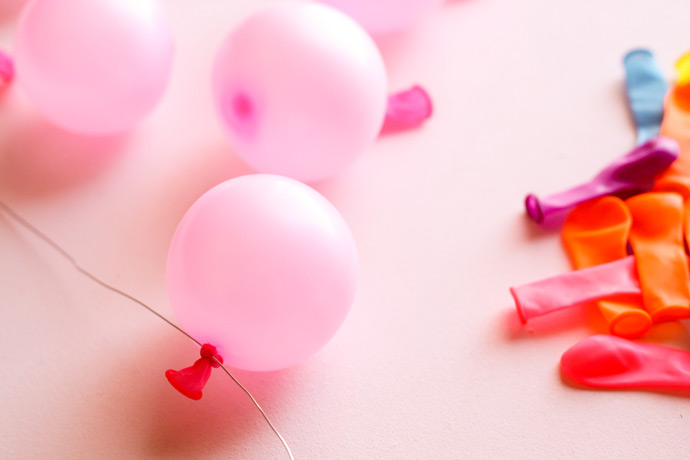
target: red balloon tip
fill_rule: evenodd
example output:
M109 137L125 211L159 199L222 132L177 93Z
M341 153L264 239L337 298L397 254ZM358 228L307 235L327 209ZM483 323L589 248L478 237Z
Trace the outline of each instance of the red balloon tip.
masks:
M219 368L219 362L223 364L223 358L217 352L216 347L209 344L204 344L201 348L200 352L201 358L196 361L191 367L184 368L179 371L171 370L167 370L165 376L174 388L187 397L194 400L199 400L202 396L202 391L210 377L212 368Z

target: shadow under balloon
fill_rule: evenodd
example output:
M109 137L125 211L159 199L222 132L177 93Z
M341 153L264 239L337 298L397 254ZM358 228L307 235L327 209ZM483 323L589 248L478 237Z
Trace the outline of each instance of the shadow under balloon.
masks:
M248 440L255 439L268 440L275 444L275 453L282 449L279 439L273 435L270 428L249 398L221 369L216 369L201 401L193 401L179 394L165 381L166 391L157 392L156 410L151 413L152 419L151 427L146 446L146 453L155 458L178 457L182 454L188 453L191 459L200 448L221 451L227 456L239 458L245 456L247 450L252 451L252 446ZM299 368L269 373L253 373L229 369L233 375L257 400L272 420L279 418L280 401L288 396L281 384L288 374L299 374ZM183 366L191 365L190 361Z
M37 114L33 117L17 122L6 131L0 143L0 187L6 192L30 198L36 198L70 188L93 179L109 167L124 149L131 134L127 133L119 135L103 137L86 137L66 132L46 121Z
M229 458L243 458L252 448L251 442L275 442L276 457L282 446L249 398L221 369L214 369L200 401L194 401L178 393L168 382L164 375L166 369L172 368L177 370L191 365L198 357L198 347L178 337L171 331L143 342L145 353L135 352L121 357L108 367L117 375L104 374L96 389L103 405L121 407L116 417L122 417L138 441L141 458L195 458L203 453L218 452ZM247 388L262 406L272 421L283 418L280 413L281 401L292 398L289 394L291 385L283 385L284 382L302 378L301 365L287 370L268 373L254 373L229 369L232 374ZM124 390L119 376L125 374L140 379ZM94 411L99 411L99 407L90 407ZM99 412L94 418L103 417Z

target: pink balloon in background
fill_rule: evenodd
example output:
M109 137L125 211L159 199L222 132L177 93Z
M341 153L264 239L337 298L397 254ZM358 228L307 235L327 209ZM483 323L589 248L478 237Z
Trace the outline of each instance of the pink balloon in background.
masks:
M348 226L333 205L312 188L289 178L265 174L255 174L229 180L211 189L192 206L179 224L170 248L167 266L167 287L173 310L180 326L202 342L216 346L228 365L248 370L263 371L281 369L301 362L325 345L341 326L352 304L356 289L358 262L356 246Z
M320 0L324 3L339 9L351 16L370 32L375 34L396 31L410 26L419 20L439 5L445 0Z
M290 3L271 6L249 17L232 31L223 44L216 58L213 76L213 87L217 108L227 130L232 147L247 164L257 171L284 175L308 182L320 181L336 175L355 160L377 137L384 118L387 100L387 84L384 64L376 45L363 29L351 19L335 9L315 3Z
M171 72L173 49L173 41L163 6L156 0L34 0L25 7L17 29L15 41L16 67L18 79L39 111L52 122L69 131L93 135L117 133L130 129L153 109L162 96Z

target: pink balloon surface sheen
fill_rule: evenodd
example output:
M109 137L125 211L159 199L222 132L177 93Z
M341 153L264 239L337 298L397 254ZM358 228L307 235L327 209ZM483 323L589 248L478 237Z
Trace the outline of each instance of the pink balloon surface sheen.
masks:
M39 111L52 122L69 131L90 135L112 134L129 130L152 110L163 95L172 68L173 42L166 15L159 0L32 0L24 9L15 35L15 57L18 79Z
M375 34L391 32L409 27L418 21L431 11L439 6L445 0L321 0L321 2L339 9L351 16L370 32Z
M255 174L229 180L211 189L192 206L179 224L170 248L167 266L167 287L173 310L180 326L200 341L216 346L228 365L246 370L267 371L288 367L303 361L324 346L341 326L353 302L357 284L358 260L355 243L347 224L332 204L312 188L292 179L268 174Z
M375 44L365 31L351 19L335 9L315 3L286 3L272 6L255 13L237 26L229 35L218 52L213 73L213 88L216 105L235 152L251 167L259 172L280 174L308 182L325 180L337 174L350 164L376 139L384 119L387 101L387 78L383 60Z

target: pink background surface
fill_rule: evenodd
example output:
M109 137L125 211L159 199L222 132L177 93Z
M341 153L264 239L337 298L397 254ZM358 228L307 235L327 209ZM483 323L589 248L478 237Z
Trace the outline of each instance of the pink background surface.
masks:
M548 193L579 182L634 145L633 126L624 102L622 55L634 46L652 48L669 79L675 60L689 47L687 0L591 2L452 0L413 31L382 44L393 89L422 82L436 101L435 117L421 130L382 137L346 174L319 187L344 215L355 235L361 258L360 287L352 313L335 339L311 360L289 370L267 374L235 373L261 402L300 459L612 459L684 458L690 453L690 399L667 393L585 391L562 382L557 365L561 353L579 340L605 328L591 309L572 310L523 328L518 324L507 288L569 269L557 232L535 228L521 213L525 192ZM147 312L85 279L44 245L0 215L0 363L0 459L279 459L288 457L249 401L225 376L213 376L200 402L185 399L166 383L164 370L189 366L199 353L193 344ZM228 147L211 103L210 72L214 52L232 25L266 1L166 0L178 46L173 77L163 102L138 130L109 140L87 140L64 134L40 120L17 85L0 93L0 196L70 251L90 270L169 315L164 275L167 248L178 221L197 197L220 181L248 172ZM683 323L653 328L648 340L687 348L689 338ZM15 15L3 8L0 44L9 46Z

